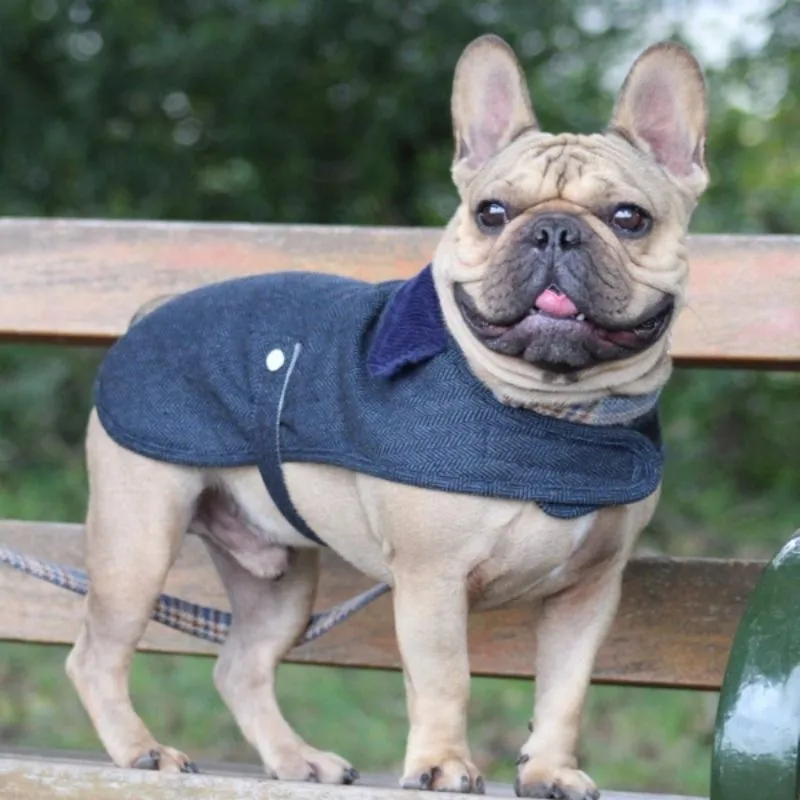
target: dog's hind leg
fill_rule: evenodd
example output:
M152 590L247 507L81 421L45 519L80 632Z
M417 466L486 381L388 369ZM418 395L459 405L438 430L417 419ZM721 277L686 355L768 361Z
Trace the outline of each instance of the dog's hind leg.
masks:
M193 504L202 487L198 472L155 462L119 447L108 437L93 412L90 420L87 441L90 496L86 527L87 565L91 583L86 605L86 615L75 644L67 660L66 670L110 757L119 766L176 771L196 771L184 753L159 744L132 707L128 686L129 672L136 645L144 631L193 512Z
M257 577L219 546L210 541L208 547L229 596L233 617L232 627L215 667L214 677L217 688L248 742L258 751L268 774L283 780L314 781L337 784L354 782L358 774L349 763L333 753L319 751L307 744L291 727L281 713L275 693L276 674L279 663L305 629L312 609L318 573L316 550L304 549L289 551L285 573L278 579Z

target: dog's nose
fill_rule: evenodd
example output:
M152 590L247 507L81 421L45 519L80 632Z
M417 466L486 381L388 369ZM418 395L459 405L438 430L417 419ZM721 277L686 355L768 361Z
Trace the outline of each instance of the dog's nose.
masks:
M581 229L578 221L569 215L561 214L545 214L536 220L531 230L532 240L536 249L540 251L565 251L577 248L581 243Z

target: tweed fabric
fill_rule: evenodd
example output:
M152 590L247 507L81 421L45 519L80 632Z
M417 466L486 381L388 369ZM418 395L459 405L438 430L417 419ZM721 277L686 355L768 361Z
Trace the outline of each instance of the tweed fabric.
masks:
M270 493L284 516L306 535L317 538L293 508L282 475L282 463L305 462L339 466L401 483L446 491L537 502L552 517L574 518L606 506L635 502L654 492L660 480L662 459L657 417L651 412L630 425L589 425L504 406L474 377L443 324L428 267L414 279L376 284L310 273L284 273L240 279L204 287L170 301L143 318L111 348L97 375L95 401L100 421L113 439L136 452L167 462L210 467L257 465ZM277 350L284 358L269 361Z

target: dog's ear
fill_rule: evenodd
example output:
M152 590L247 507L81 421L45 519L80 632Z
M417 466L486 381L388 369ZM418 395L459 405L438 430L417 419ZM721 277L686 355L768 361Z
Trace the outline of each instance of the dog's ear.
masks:
M638 148L652 157L694 195L699 196L707 185L708 177L704 156L707 122L706 89L702 71L696 59L685 47L673 42L665 42L652 46L643 52L633 65L619 93L610 127L622 134Z
M492 34L479 37L466 47L459 60L455 71L451 104L455 145L452 173L455 184L462 189L487 162L524 130L537 127L524 74L510 46L501 38Z

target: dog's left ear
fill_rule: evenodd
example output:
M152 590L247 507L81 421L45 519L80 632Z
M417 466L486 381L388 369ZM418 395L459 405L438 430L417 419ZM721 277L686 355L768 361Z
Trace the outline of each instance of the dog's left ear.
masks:
M706 90L702 71L696 59L685 47L673 42L665 42L650 47L641 54L632 67L620 91L611 122L611 128L618 131L655 160L697 198L707 186L708 176L704 155L707 123Z
M531 105L525 76L510 46L498 36L489 34L480 37L469 44L461 55L455 71L451 104L455 144L455 153L452 168L453 181L462 190L485 164L524 130L538 127Z

